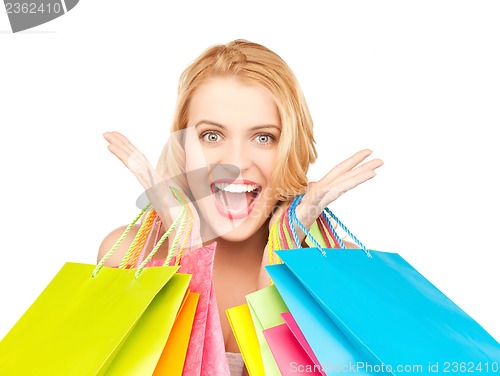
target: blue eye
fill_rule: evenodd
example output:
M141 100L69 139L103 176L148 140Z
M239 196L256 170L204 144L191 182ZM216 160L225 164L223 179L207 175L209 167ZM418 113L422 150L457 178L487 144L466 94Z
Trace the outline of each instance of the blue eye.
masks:
M268 144L274 141L275 141L275 137L269 134L258 134L255 139L258 143L263 144Z
M204 141L210 143L215 143L220 141L221 137L219 134L212 132L206 132L202 134L201 137L203 140Z

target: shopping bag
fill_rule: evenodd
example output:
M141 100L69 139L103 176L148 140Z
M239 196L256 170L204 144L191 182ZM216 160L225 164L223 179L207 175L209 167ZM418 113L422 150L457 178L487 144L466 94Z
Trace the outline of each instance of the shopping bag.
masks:
M187 274L176 273L155 298L132 330L107 370L105 376L146 375L152 375L160 358L166 343L169 337L188 286L191 276Z
M188 213L185 230L180 229L168 254L176 256L169 259L153 260L151 255L153 251L146 258L144 252L147 248L147 238L136 262L145 262L148 267L167 264L180 266L178 272L188 274L192 276L189 286L190 291L196 292L199 296L183 367L182 375L212 375L229 376L229 366L226 358L224 342L213 282L213 268L216 249L216 242L197 249L192 249L193 235L197 232L198 224L193 221L193 215L189 213L189 208L184 197L179 191L172 189L175 197L179 200ZM147 229L149 239L153 231ZM153 250L157 249L161 243L161 238L160 240ZM179 244L179 251L176 251L176 244ZM169 370L169 375L174 375L173 371ZM188 240L191 245L186 246ZM166 346L173 346L168 342Z
M189 251L182 256L179 271L193 276L189 285L190 290L199 294L199 298L193 323L183 371L183 375L229 375L229 369L226 357L223 337L212 278L214 257L216 249L216 242L207 246ZM157 260L149 265L161 264L164 260Z
M183 278L186 289L190 276L176 276L177 267L169 267L152 268L142 271L101 267L98 271L96 265L67 262L13 327L0 343L0 375L101 375L105 373L132 332L142 319L152 315L151 311L158 307L157 302L177 291L178 295L184 294L179 280ZM175 280L175 286L167 286Z
M100 375L104 374L118 352L142 317L148 319L149 311L157 312L161 302L168 301L170 295L166 288L169 281L183 282L186 288L189 280L181 281L174 279L176 267L157 268L145 271L136 279L134 270L124 270L104 267L95 278L90 277L96 265L66 263L27 311L7 334L0 344L0 375ZM159 310L168 313L168 308ZM176 282L176 289L182 288Z
M281 373L284 376L303 375L323 376L324 374L320 365L315 363L291 330L287 322L264 330L262 331L267 341ZM297 326L293 329L298 330Z
M340 330L329 318L327 314L292 272L284 264L276 263L266 267L271 279L296 321L321 367L315 369L330 375L373 375L377 373L363 370L355 373L350 371L349 367L335 368L334 364L348 365L366 363L368 359L360 351ZM298 240L293 240L293 226L289 222L289 207L280 219L280 223L275 223L270 232L270 252L280 248L286 249L290 246L299 244ZM281 236L276 235L278 227L280 230ZM297 369L304 365L298 364ZM319 235L319 222L317 228Z
M290 278L296 278L292 284L282 278L280 282L282 289L275 278L278 273L269 271L277 287L309 342L310 340L303 322L293 310L284 293L286 288L291 295L308 294L323 310L330 321L369 361L356 369L382 371L387 374L400 375L408 372L422 374L468 373L480 369L482 373L497 373L500 360L500 344L473 319L423 276L398 254L366 249L327 208L328 215L361 247L355 250L337 249L324 249L319 244L314 248L276 251L284 265L275 265ZM290 217L308 236L312 237L295 216L294 210L300 199L298 195L290 209ZM320 355L310 341L311 346L322 363ZM338 368L345 364L333 363Z
M349 365L367 363L369 360L344 334L330 319L327 314L295 276L284 264L276 264L265 267L267 270L279 292L296 321L318 360L321 366L321 370L328 375L344 374L349 375L373 375L378 373L361 370L354 372L349 372Z
M286 312L281 314L289 331L292 333L298 344L307 357L305 361L309 361L312 366L312 369L322 375L325 375L316 356L312 350L310 346L299 327L293 316L290 312Z
M183 374L187 376L194 375L208 376L212 375L229 376L229 368L225 353L225 347L212 277L214 258L216 250L216 242L207 246L197 249L186 254L182 257L180 271L191 274L192 278L189 288L200 294L199 302L196 311Z
M259 342L261 354L266 376L270 376L274 375L281 376L280 371L264 335L263 330L285 323L280 313L288 312L288 308L279 294L275 286L272 285L246 295L246 299L255 329L256 334Z
M199 294L191 291L189 291L181 307L165 346L154 371L153 376L174 375L182 375L185 359L197 305L199 298Z
M147 327L150 322L160 316L171 316L147 343L141 343L145 347L153 343L159 356L165 343L160 343L168 334L171 317L176 315L180 304L188 286L190 276L176 273L178 267L171 266L135 269L111 268L95 265L68 262L61 269L0 343L0 375L102 375L112 368L114 361L120 362L130 343L144 337L136 329ZM141 365L155 368L155 355L147 361L141 360ZM126 230L127 231L144 212L146 207Z
M260 350L260 346L252 319L250 311L247 303L230 308L225 311L239 348L241 352L245 365L250 376L266 376Z
M180 315L180 307L188 296L187 285L191 279L191 274L183 286L183 290L187 294L170 296L168 301L160 305L175 304L175 308L153 316L148 320L142 319L132 333L133 337L127 340L106 372L106 376L145 375L149 375L153 373L161 359L161 354L165 351L166 343L175 320L184 318ZM172 232L176 229L176 233L166 259L160 266L169 266L168 260L173 259L175 253L182 253L187 241L192 225L192 215L183 195L175 188L171 187L172 192L181 205L181 210L166 233L158 240L146 259L135 265L139 272L148 265L164 241L169 238ZM130 256L140 249L146 239L145 249L148 241L150 241L153 230L152 224L159 218L155 210L150 210L118 268L129 267ZM179 348L176 354L180 356L175 361L181 369L186 355L181 356ZM102 264L111 251L100 260ZM174 262L171 266L178 266ZM173 278L179 278L176 274Z

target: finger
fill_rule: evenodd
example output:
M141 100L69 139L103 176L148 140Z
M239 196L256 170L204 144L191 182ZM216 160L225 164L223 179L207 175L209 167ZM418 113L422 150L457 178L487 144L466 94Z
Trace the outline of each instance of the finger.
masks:
M311 185L310 189L308 189L302 200L308 207L315 207L324 208L343 194L349 190L370 179L376 176L375 169L381 166L384 163L381 161L371 161L366 163L366 166L360 166L360 168L352 170L340 177L334 182L328 185L317 182Z
M125 164L127 163L127 158L134 152L128 147L125 146L123 142L118 136L118 132L107 132L103 134L105 139L109 142L108 148Z
M360 165L355 167L352 171L371 169L374 170L382 166L384 163L381 159L377 158L372 160L371 160L364 163Z
M320 204L323 208L327 206L334 201L343 194L352 189L376 176L375 171L371 170L367 170L335 184L334 186L329 189L322 199Z
M113 143L110 143L107 148L114 155L128 168L128 162L130 155L130 153L126 151L120 146Z
M354 168L358 165L370 155L372 154L372 150L366 149L356 153L336 166L320 180L320 184L327 184L339 177L341 175Z
M118 132L114 131L115 132L111 132L112 134L113 139L116 140L117 144L121 145L124 149L130 151L132 155L134 153L138 150L136 146L131 143L124 135Z
M138 178L143 181L140 183L144 186L157 184L162 178L155 170L143 153L136 147L122 134L118 132L112 132L111 137L116 140L116 144L122 147L124 151L129 153L127 164L126 164L131 171L135 173Z
M145 168L152 168L145 156L137 150L131 154L130 150L124 149L121 145L113 144L109 144L108 148L123 164L135 174L141 171Z
M162 218L167 224L172 222L172 218L176 218L181 209L180 203L167 186L176 186L175 182L169 181L155 170L146 158L125 136L118 132L108 132L102 135L109 143L108 148L136 177L145 190L144 194L157 212L162 214ZM197 223L199 229L199 219L195 208L192 202L187 199L187 204L190 210L190 214ZM201 244L201 237L198 229L193 237L194 245ZM181 192L181 188L175 187ZM183 197L188 197L184 193ZM141 203L140 207L145 206ZM141 197L137 200L140 201Z
M120 141L117 141L115 136L112 135L108 137L111 145L108 145L108 149L134 174L142 186L147 190L162 181L161 175L157 173L144 155L137 149L131 153L132 149Z
M374 159L362 164L338 177L335 182L339 182L349 178L358 174L363 173L367 171L375 171L375 170L383 165L383 161L379 159Z
M118 148L122 149L124 153L126 153L131 156L137 153L141 154L135 146L131 144L129 140L124 136L117 132L108 132L103 135L106 140L111 144L109 145L114 145L115 151ZM121 155L122 162L124 162L128 168L127 162L124 156L127 154L120 153Z
M103 135L110 144L108 147L129 169L133 169L137 167L142 167L142 165L150 165L146 157L124 136L118 132L108 132Z

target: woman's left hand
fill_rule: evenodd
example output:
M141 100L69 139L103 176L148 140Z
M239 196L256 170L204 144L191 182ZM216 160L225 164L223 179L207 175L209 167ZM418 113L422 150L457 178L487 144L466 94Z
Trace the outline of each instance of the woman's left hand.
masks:
M310 182L302 199L296 209L296 214L297 218L308 230L327 206L338 198L344 193L363 183L372 178L376 175L375 170L383 165L383 161L379 159L364 161L372 154L371 150L367 149L360 151L336 166L320 180L316 182ZM269 223L270 231L274 222L280 218L285 208L284 202L274 213ZM297 234L301 241L305 236L297 227Z
M375 170L383 165L383 161L379 159L364 161L372 154L371 150L366 149L358 152L349 158L337 165L320 180L316 182L310 182L307 187L306 191L295 212L298 219L308 230L327 206L338 198L344 193L363 183L372 178L376 175ZM264 267L269 265L269 243L264 252L259 278L258 287L259 288L269 285L269 277ZM269 231L275 221L279 219L286 207L286 203L282 203L274 212L269 223ZM306 235L296 226L297 235L301 243Z
M320 180L316 182L310 182L304 195L296 210L297 219L308 229L320 215L327 206L346 192L376 176L375 170L383 165L382 159L376 159L365 161L373 152L370 150L366 149L358 152L349 158L337 165Z

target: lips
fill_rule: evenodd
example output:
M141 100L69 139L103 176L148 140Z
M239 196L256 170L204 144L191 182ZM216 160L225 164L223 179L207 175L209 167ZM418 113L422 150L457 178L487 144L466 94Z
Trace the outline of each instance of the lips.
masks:
M211 184L211 188L217 210L223 216L230 219L240 219L249 215L257 198L262 190L262 186L254 182L246 180L218 179Z

